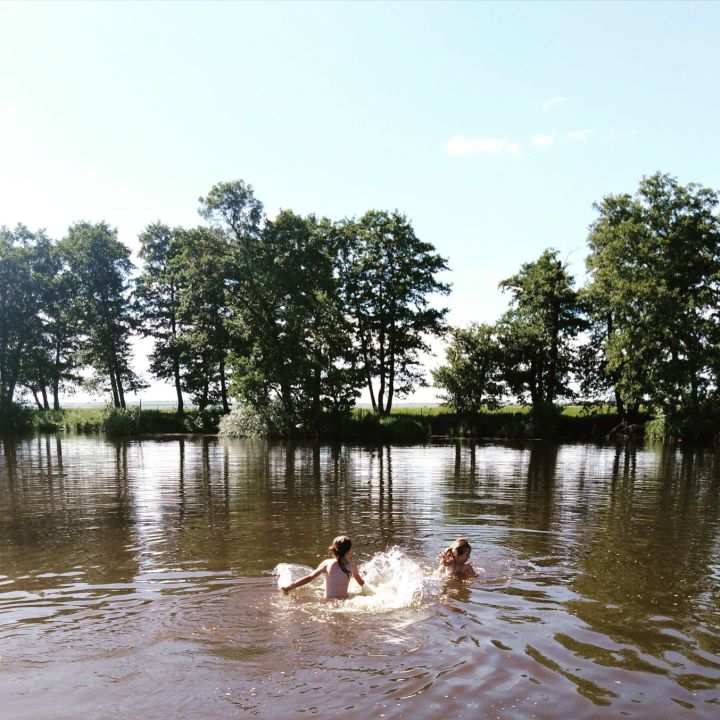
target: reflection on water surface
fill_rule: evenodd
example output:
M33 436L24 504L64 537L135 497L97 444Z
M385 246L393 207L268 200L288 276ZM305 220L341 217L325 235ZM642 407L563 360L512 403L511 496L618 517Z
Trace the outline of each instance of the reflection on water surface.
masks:
M709 451L532 443L499 445L439 444L420 447L351 447L192 438L114 443L91 437L44 436L22 441L0 440L0 688L4 718L129 717L219 718L303 712L320 717L451 718L603 718L716 718L720 712L720 476L717 455ZM425 578L405 606L340 612L299 592L283 597L271 572L278 563L317 565L331 540L341 530L353 536L356 563L401 558ZM431 582L436 553L458 535L473 542L473 563L486 573L472 584ZM408 582L397 565L398 592Z

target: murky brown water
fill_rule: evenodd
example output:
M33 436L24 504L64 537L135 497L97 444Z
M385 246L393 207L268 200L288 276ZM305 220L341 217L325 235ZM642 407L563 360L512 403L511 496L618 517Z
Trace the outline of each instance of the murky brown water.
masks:
M0 442L0 715L4 720L35 719L296 717L403 718L719 718L720 709L720 456L707 451L588 446L439 444L422 447L338 447L197 439L113 443L91 437L49 437ZM283 597L271 572L278 562L316 565L339 530L352 535L359 563L384 559L399 591L411 581L406 565L422 576L421 592L404 604L386 594L368 605L319 602L306 591ZM470 585L437 583L430 575L437 551L461 534L472 540L474 563L487 571Z

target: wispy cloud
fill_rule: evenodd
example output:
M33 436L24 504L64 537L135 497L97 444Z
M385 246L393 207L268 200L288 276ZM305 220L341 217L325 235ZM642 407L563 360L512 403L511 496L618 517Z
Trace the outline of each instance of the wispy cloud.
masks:
M527 141L522 143L514 140L485 136L466 137L462 134L458 134L442 145L442 149L448 154L460 156L469 155L508 155L526 157L528 152L536 151L546 151L554 147L585 142L594 131L590 129L580 129L575 131L563 132L542 132L532 134Z
M508 153L514 155L519 154L522 150L521 144L507 139L487 137L475 137L467 138L459 133L442 146L448 154L455 155L482 154L497 154Z
M537 148L546 149L550 147L555 143L556 137L555 133L537 133L532 136L530 141L532 146Z
M543 109L547 111L564 103L567 102L567 98L563 96L557 96L547 99L543 104Z
M586 140L588 136L592 133L592 130L586 129L579 130L570 132L566 136L568 140L576 142L581 142Z

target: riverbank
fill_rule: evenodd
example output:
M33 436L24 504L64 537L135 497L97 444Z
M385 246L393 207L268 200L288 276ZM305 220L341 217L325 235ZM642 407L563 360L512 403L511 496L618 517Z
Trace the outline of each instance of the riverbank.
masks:
M542 423L533 422L528 409L515 405L471 415L458 415L441 406L398 408L389 417L378 417L370 409L356 408L349 417L328 419L326 426L311 434L299 427L292 434L297 437L312 436L330 440L408 443L422 442L434 437L523 439L540 438L567 441L597 441L619 436L643 436L647 418L643 417L634 425L623 424L618 415L605 408L584 409L578 406L570 406ZM110 436L133 436L158 434L217 433L222 413L218 409L201 411L193 408L181 415L170 409L145 409L135 406L124 410L108 407L77 408L45 411L23 409L14 427L8 429L15 432L57 432L104 433Z

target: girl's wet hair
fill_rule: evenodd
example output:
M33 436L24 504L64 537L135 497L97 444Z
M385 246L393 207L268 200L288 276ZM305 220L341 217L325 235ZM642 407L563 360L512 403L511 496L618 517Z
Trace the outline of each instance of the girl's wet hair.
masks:
M447 548L446 552L449 552L453 555L464 555L471 551L471 546L467 539L463 538L459 538L454 541L452 545Z
M329 551L335 556L342 571L349 577L351 573L346 567L343 560L344 557L351 548L352 544L352 541L348 536L342 535L335 538L330 546Z

